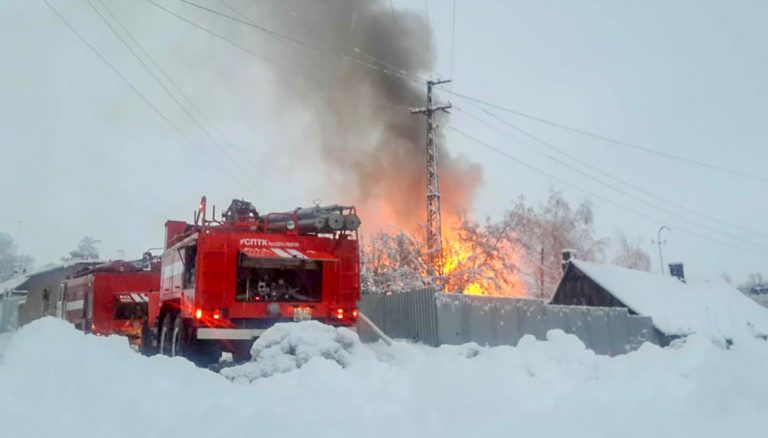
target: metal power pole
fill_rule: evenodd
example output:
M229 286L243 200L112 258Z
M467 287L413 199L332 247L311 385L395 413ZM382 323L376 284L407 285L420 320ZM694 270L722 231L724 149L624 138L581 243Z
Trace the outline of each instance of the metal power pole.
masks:
M452 104L433 106L433 86L450 82L450 80L427 80L427 98L426 107L410 109L412 114L424 114L427 118L426 168L427 172L427 189L426 193L427 203L427 231L426 240L428 255L428 275L433 276L437 273L442 273L442 256L441 221L439 176L437 162L437 151L435 141L435 112L440 111L448 112Z
M660 264L660 274L664 276L664 266L662 249L662 245L667 244L666 240L661 241L661 232L664 230L670 230L669 226L664 225L659 228L657 232L657 239L651 243L658 245L659 256Z

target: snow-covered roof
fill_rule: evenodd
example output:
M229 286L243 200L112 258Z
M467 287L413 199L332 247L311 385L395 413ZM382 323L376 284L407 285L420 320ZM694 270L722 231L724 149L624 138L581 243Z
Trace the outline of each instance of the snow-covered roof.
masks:
M688 280L684 283L676 278L614 266L572 259L571 263L612 295L638 314L651 317L656 328L668 335L685 335L696 333L715 339L733 338L743 334L754 335L768 335L768 310L747 297L734 287L722 281L694 281Z
M29 279L34 276L47 273L48 272L56 270L84 264L90 265L104 263L99 261L71 260L55 264L50 264L34 270L16 276L10 279L0 283L0 294L4 293L7 291L17 291L20 286Z
M19 286L20 286L29 278L27 274L19 275L0 283L0 295L1 295L8 291L16 291Z

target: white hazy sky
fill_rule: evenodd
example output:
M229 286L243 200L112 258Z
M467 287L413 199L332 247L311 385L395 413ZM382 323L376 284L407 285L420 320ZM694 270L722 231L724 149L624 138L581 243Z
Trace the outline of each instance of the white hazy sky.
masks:
M740 282L749 272L768 272L768 173L768 128L768 55L766 51L768 3L761 1L482 1L456 0L456 39L451 51L452 0L426 1L438 47L434 75L453 77L453 90L527 113L675 155L760 176L749 178L683 163L576 134L512 114L496 113L506 120L593 167L584 166L492 119L476 105L456 96L450 124L557 178L547 177L448 130L446 141L451 152L466 155L484 166L485 181L473 208L477 215L499 216L520 194L535 202L543 201L551 187L562 191L573 203L589 198L594 204L598 234L613 237L620 231L639 240L658 266L657 252L650 243L660 225L668 225L665 261L684 261L689 275L715 278L727 272ZM100 238L105 257L138 256L143 249L161 245L165 219L188 219L202 193L221 207L234 197L249 197L264 211L288 209L320 199L331 203L344 196L328 192L321 172L285 152L288 145L307 140L308 132L292 114L276 110L273 67L172 17L146 1L102 0L124 23L230 143L232 159L223 155L167 96L83 0L49 0L82 35L200 148L192 147L89 50L42 1L3 0L0 13L0 230L14 235L21 220L20 252L32 254L38 264L58 260L85 234ZM257 33L187 7L176 0L156 0L245 44L275 44ZM393 6L425 12L423 0L395 0ZM611 181L595 167L633 186ZM223 8L216 0L196 0L212 7ZM253 0L274 14L268 0ZM493 124L497 130L475 120L473 115ZM231 5L243 5L247 0L228 0Z

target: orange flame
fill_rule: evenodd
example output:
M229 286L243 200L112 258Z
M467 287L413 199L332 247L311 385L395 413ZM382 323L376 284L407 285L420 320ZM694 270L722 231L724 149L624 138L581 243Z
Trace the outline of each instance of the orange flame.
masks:
M490 242L479 242L461 233L462 220L458 214L450 217L443 215L443 251L441 263L437 270L441 275L436 281L441 284L445 291L470 295L520 297L527 296L527 290L519 269L522 264L522 251L510 243L510 239L494 243L492 252L483 247L483 243L487 246ZM419 245L423 240L423 218L416 213L411 217L404 217L396 212L389 203L379 200L372 200L365 203L360 211L365 213L364 223L367 229L379 230L389 234L396 233L400 230L409 230L412 237ZM386 254L379 254L375 264L381 266L402 267L402 260L390 260ZM415 263L409 267L417 270L423 279L427 277L426 264ZM414 255L420 254L424 263L426 250L422 247L414 251Z
M477 244L462 237L458 230L459 224L455 223L443 230L443 248L442 275L444 279L444 289L449 292L458 292L468 295L497 296L508 296L521 297L526 296L526 287L518 269L521 258L518 250L507 242L508 240L495 242L492 253L484 252Z

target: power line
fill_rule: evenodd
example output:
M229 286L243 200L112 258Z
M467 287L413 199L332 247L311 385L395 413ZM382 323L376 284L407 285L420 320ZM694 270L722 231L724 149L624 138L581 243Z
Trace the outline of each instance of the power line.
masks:
M427 26L431 29L431 22L430 18L428 0L424 0L424 15ZM430 76L433 72L433 70L431 53L428 54L429 64L429 70Z
M301 21L302 25L320 35L327 37L333 37L329 32L320 29L312 24L306 17L298 13L283 2L277 0L273 0L272 4L288 12L292 16ZM408 75L407 71L384 60L368 53L353 45L342 42L354 53L369 59L393 70ZM221 3L227 5L229 9L234 11L237 15L243 18L248 22L253 23L253 21L243 14L233 8L224 0L217 0ZM390 7L392 15L393 23L395 23L394 8L392 0L389 1ZM415 77L416 80L423 81L423 78Z
M456 20L456 0L452 0L452 13L451 36L451 40L450 63L450 70L449 77L453 79L454 69L455 38ZM449 90L449 94L452 94L453 81L448 84Z
M220 151L228 158L237 165L244 174L255 181L259 181L250 172L246 166L239 160L223 145L215 139L208 130L166 86L155 73L144 61L139 55L99 10L93 3L92 0L88 0L89 5L99 17L139 62L143 68L147 71L162 89L203 132ZM110 15L119 23L119 20L109 11ZM137 40L131 36L136 44L140 46ZM105 9L109 9L99 0L98 0ZM127 30L120 24L122 29L129 34ZM189 96L185 96L189 101ZM251 185L247 183L246 187Z
M48 0L43 0L46 4L81 41L106 65L139 97L170 126L183 138L211 160L212 162L221 167L220 163L214 160L213 157L209 156L205 150L188 136L177 126L156 106L113 65L81 34L77 31L55 7L50 4ZM222 167L225 174L232 176L227 169Z
M356 58L334 52L321 47L293 37L286 35L257 24L250 20L244 20L224 13L215 9L198 4L188 0L177 0L188 5L213 14L258 30L278 40L286 41L307 48L324 55L329 55L345 61L349 61L383 74L391 76L417 84L421 83L420 78L409 77L406 71L402 70L390 65L384 61L367 54L365 56L372 58L386 66L384 68ZM364 54L358 49L354 49L357 53Z
M200 128L216 147L220 150L239 167L244 174L256 181L258 180L243 163L230 152L227 148L214 138L210 132L198 119L168 88L158 76L144 61L134 49L95 6L91 0L87 0L90 6L107 26L118 38L164 91L195 124ZM153 64L175 87L180 94L196 107L189 97L159 66L140 44L121 23L118 19L101 0L97 0L121 28ZM197 108L197 112L202 112Z
M268 64L299 76L303 75L300 71L296 70L291 67L276 62L229 38L214 32L207 28L196 23L158 3L153 0L145 0L150 4L158 8L184 22L198 29L216 37L241 50L246 52Z
M668 153L644 146L616 139L582 129L528 114L517 110L490 102L471 96L453 91L444 90L458 97L502 111L517 115L528 119L533 120L552 126L610 143L670 159L708 169L731 174L764 182L768 182L768 177L754 174L705 162L684 157Z
M536 172L544 175L569 187L573 187L589 195L620 208L650 220L666 222L657 217L652 216L642 211L634 209L623 204L574 184L567 181L555 175L528 163L512 155L505 151L491 145L449 124L448 128L484 147L517 163ZM768 255L768 252L764 252L756 248L740 245L732 242L728 242L708 235L693 231L675 224L671 224L677 229L698 237L725 245L751 251L763 255Z
M328 89L346 91L337 86L319 81L314 75L274 61L231 39L207 28L159 4L153 0L145 0L150 4L181 21L186 23L258 59L267 65L278 68L284 71L315 85ZM395 108L399 111L404 109L409 111L410 107L393 103L386 101L380 101L374 104Z
M565 156L571 160L591 169L596 172L610 179L645 195L691 214L749 233L764 239L768 236L763 233L711 217L671 201L621 179L595 166L520 128L485 109L481 108L483 112L529 138ZM722 234L727 236L753 244L753 242L737 236L689 219L637 197L627 194L634 199L658 209L673 214L690 223ZM599 179L592 175L550 156L550 158L559 164L614 190L619 189ZM470 113L457 107L456 109L495 129L502 133L511 137L510 134L493 126L474 116Z

